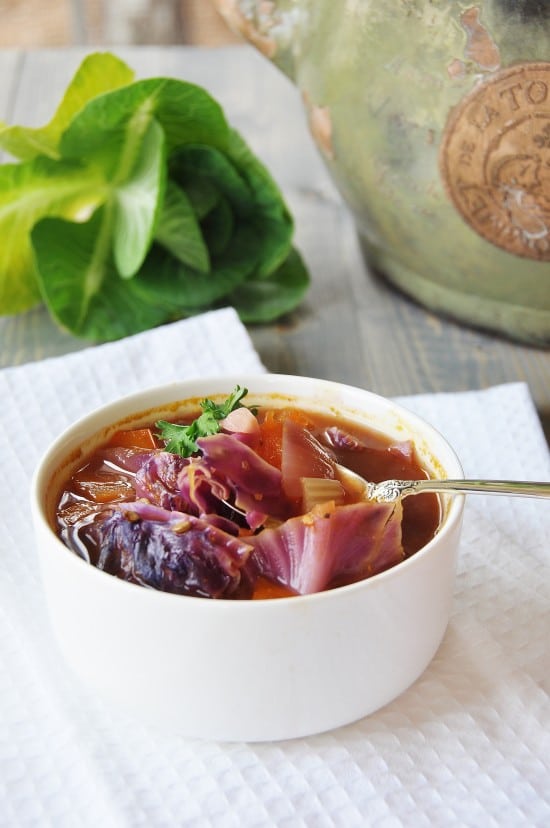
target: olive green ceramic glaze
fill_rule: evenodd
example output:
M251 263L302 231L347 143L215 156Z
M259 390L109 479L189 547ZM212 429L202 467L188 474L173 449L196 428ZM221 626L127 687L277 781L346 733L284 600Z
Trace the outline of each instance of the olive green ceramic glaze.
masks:
M214 0L227 21L291 77L302 93L312 134L334 180L355 217L367 260L400 288L430 308L460 320L539 345L550 345L550 6L546 0L386 0L382 3L369 0Z

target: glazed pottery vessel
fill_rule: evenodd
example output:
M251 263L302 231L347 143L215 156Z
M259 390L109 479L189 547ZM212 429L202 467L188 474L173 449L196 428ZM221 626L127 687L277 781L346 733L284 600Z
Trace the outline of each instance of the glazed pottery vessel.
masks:
M341 194L353 212L369 265L426 306L467 323L540 345L550 345L550 1L541 0L301 0L213 0L227 21L291 77L301 92L314 139Z

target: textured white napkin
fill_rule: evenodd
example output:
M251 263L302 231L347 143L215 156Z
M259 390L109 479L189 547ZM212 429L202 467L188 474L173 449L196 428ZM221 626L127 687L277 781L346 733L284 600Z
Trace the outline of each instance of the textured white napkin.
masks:
M260 372L264 369L233 310L225 310L180 322L115 343L44 361L0 371L0 731L0 826L123 828L137 826L279 826L317 828L332 826L550 826L549 579L550 506L549 502L484 496L468 497L451 623L441 648L423 676L397 700L369 718L327 734L284 743L224 745L161 735L108 709L76 682L61 660L50 632L38 573L28 503L28 484L37 459L48 442L75 417L114 397L152 384L201 375ZM435 424L452 442L470 476L550 479L550 456L526 385L511 384L476 392L409 397L400 401Z

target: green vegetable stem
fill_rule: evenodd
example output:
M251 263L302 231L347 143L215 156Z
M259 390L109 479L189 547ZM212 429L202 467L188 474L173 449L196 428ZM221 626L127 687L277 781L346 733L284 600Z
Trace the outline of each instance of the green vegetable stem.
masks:
M236 131L229 126L220 105L201 87L176 79L158 78L135 81L132 70L111 53L94 53L84 58L50 123L40 129L0 124L0 146L19 161L0 165L0 238L10 241L0 246L0 315L17 314L43 302L58 324L75 335L93 341L112 340L215 307L233 305L244 322L267 323L298 306L310 281L302 258L292 246L293 220L273 179Z

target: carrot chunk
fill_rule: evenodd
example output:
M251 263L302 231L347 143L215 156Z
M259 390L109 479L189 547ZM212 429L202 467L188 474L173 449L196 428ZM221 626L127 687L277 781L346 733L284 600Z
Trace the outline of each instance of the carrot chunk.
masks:
M282 442L282 421L275 420L274 418L268 418L261 424L260 431L260 439L257 452L263 459L272 465L277 468L281 468Z
M136 429L122 430L115 433L110 440L108 446L114 446L128 448L155 449L160 446L153 432L150 428L142 428Z
M266 599L272 599L290 597L297 595L293 590L283 585L270 580L262 576L259 576L256 582L252 598L255 600Z
M292 408L282 408L280 409L271 409L267 411L264 418L260 424L260 444L256 450L261 457L272 465L280 469L282 456L282 444L283 424L286 419L290 419L304 427L308 427L311 423L311 419L306 412Z

